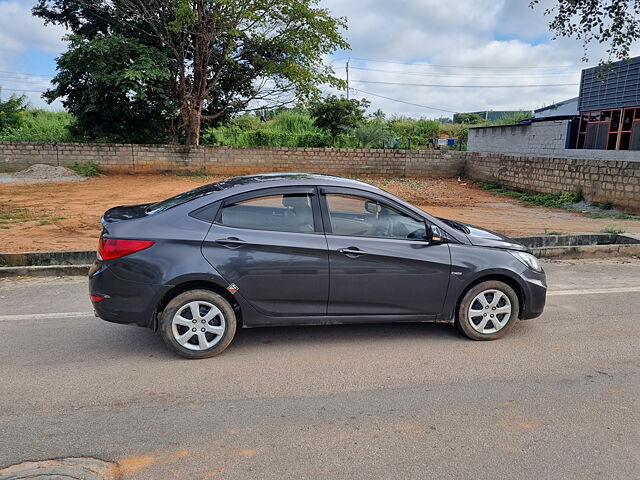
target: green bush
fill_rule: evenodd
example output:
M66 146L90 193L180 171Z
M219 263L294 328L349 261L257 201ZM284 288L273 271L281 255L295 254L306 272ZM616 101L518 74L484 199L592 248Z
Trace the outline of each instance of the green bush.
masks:
M298 134L272 131L263 129L243 132L226 129L207 129L202 136L202 144L229 146L266 146L277 147L281 146L292 147L310 147L319 148L331 146L331 140L328 134L319 132Z
M79 163L75 162L70 168L77 174L82 176L89 177L95 176L101 174L102 172L98 164L94 162L89 162Z
M624 227L617 225L608 225L601 230L602 233L617 234L621 234L626 232L626 230Z
M33 142L69 142L74 140L70 130L74 122L73 116L66 112L55 112L39 109L25 110L19 125L0 130L0 141Z
M19 127L23 120L25 111L27 107L27 103L26 96L19 96L15 95L11 95L5 102L0 99L0 134L8 129Z

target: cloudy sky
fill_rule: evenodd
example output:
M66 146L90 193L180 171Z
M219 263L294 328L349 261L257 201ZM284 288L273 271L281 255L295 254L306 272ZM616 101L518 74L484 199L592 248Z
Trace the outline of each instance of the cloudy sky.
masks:
M457 111L531 109L576 96L581 68L598 62L604 55L604 47L595 46L589 50L589 64L582 63L582 46L578 41L568 39L552 40L543 12L545 5L553 5L553 0L543 0L536 10L529 9L527 0L352 0L321 0L321 4L337 16L346 16L350 28L344 33L351 45L351 51L337 53L326 59L344 79L346 62L349 58L351 96L369 98L373 110L380 107L387 113L430 118L449 115ZM64 28L44 24L29 13L35 0L0 0L0 84L3 98L12 93L26 93L34 106L61 109L59 102L47 107L40 95L55 72L55 57L65 50ZM631 54L640 55L637 44Z

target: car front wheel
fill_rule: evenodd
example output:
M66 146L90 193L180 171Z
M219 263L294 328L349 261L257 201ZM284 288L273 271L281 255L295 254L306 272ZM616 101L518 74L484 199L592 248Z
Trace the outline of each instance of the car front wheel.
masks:
M519 300L513 289L508 285L499 281L484 281L467 291L459 305L456 322L458 328L469 338L475 340L493 340L503 337L513 328L519 317Z
M196 359L212 357L217 355L226 349L233 339L236 331L236 317L233 308L225 298L209 290L198 289L184 292L172 299L165 308L161 317L160 328L163 339L172 349L185 358Z

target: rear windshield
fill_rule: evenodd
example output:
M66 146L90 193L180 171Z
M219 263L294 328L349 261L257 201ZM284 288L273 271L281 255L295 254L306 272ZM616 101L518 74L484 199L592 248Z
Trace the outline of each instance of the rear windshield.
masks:
M179 205L189 202L196 199L224 189L225 185L220 185L221 182L205 185L169 198L156 203L152 204L146 208L146 213L151 214L158 213Z

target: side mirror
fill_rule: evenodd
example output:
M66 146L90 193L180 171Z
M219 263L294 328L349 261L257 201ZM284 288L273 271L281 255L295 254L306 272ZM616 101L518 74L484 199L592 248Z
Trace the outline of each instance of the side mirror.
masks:
M430 244L441 244L446 242L446 238L439 228L433 224L428 230L428 240Z
M367 200L364 206L366 211L377 216L381 211L382 209L381 205L376 202L369 200Z

